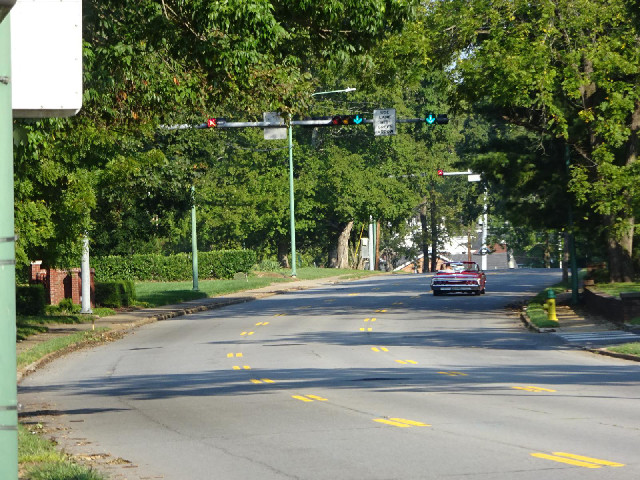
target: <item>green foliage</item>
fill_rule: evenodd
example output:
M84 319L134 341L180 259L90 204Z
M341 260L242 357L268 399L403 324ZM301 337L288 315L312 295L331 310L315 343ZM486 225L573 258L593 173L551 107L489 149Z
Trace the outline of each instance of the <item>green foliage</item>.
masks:
M192 265L190 256L184 253L174 255L142 254L125 257L117 256L95 257L92 261L92 265L96 272L95 277L97 281L108 281L123 278L131 280L173 281L190 279L192 275ZM198 252L198 259L199 275L203 278L232 278L235 273L242 272L248 272L256 262L256 253L248 250L223 250L214 252Z
M96 304L104 307L119 308L123 306L129 306L133 304L136 298L135 291L135 286L133 280L117 280L119 281L101 282L95 282L95 298Z
M274 259L264 259L256 266L256 270L262 272L278 272L282 270L280 263Z
M640 122L640 44L629 40L638 37L639 29L637 2L626 0L564 0L553 2L531 2L524 0L474 1L448 0L431 3L432 13L427 20L430 32L438 32L429 38L443 65L452 65L448 72L455 78L459 98L469 102L487 102L498 116L515 125L521 125L540 136L542 147L548 140L569 146L571 169L570 191L575 197L571 202L581 204L590 214L589 222L598 224L615 248L610 249L610 266L616 267L611 276L628 276L632 245L628 238L638 212L638 184L637 147ZM525 167L523 176L534 173ZM545 170L540 163L536 161L539 171Z
M39 284L34 284L36 285L16 286L16 315L39 315L44 314L46 302L46 293L43 285Z

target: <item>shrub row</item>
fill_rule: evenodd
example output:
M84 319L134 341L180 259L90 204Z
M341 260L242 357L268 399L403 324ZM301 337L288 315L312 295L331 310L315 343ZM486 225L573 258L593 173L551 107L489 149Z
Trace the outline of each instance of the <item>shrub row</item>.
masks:
M16 313L19 315L27 315L32 316L45 314L45 306L47 302L45 289L42 284L33 284L35 285L16 286Z
M92 258L91 265L95 270L95 280L103 282L124 279L138 281L185 281L192 278L192 263L190 254L181 253L167 256L156 254L138 254L130 256L109 256ZM256 253L249 250L224 250L212 252L198 252L198 273L200 278L231 278L238 272L248 273L256 262Z
M118 280L120 281L100 282L95 282L95 297L96 305L107 307L116 308L132 305L136 298L134 282L131 280Z

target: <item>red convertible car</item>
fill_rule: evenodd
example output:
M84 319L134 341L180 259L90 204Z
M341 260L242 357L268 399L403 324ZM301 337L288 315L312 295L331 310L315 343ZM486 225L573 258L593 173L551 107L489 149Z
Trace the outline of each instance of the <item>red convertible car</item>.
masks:
M440 295L451 292L465 292L477 295L485 294L486 276L475 262L449 262L442 265L441 269L432 277L431 283L431 287L434 296Z

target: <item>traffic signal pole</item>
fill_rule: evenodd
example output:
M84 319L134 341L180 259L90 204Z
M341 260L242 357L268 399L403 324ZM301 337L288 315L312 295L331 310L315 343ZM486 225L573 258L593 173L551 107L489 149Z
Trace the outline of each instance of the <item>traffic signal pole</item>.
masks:
M13 179L13 147L10 32L9 15L2 20L0 14L0 479L13 480L18 478L17 404L16 358L15 265L14 196Z
M288 139L289 161L289 172L290 206L290 225L291 241L292 271L291 275L295 278L297 276L296 253L295 217L294 196L293 158L292 129L292 122L290 121L288 128Z

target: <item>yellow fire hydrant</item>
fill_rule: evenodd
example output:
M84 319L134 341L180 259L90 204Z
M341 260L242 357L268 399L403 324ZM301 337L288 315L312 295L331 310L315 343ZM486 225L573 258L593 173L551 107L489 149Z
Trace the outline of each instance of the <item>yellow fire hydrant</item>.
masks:
M556 310L556 297L555 292L551 289L547 289L547 296L546 307L547 312L548 320L553 321L557 321Z

